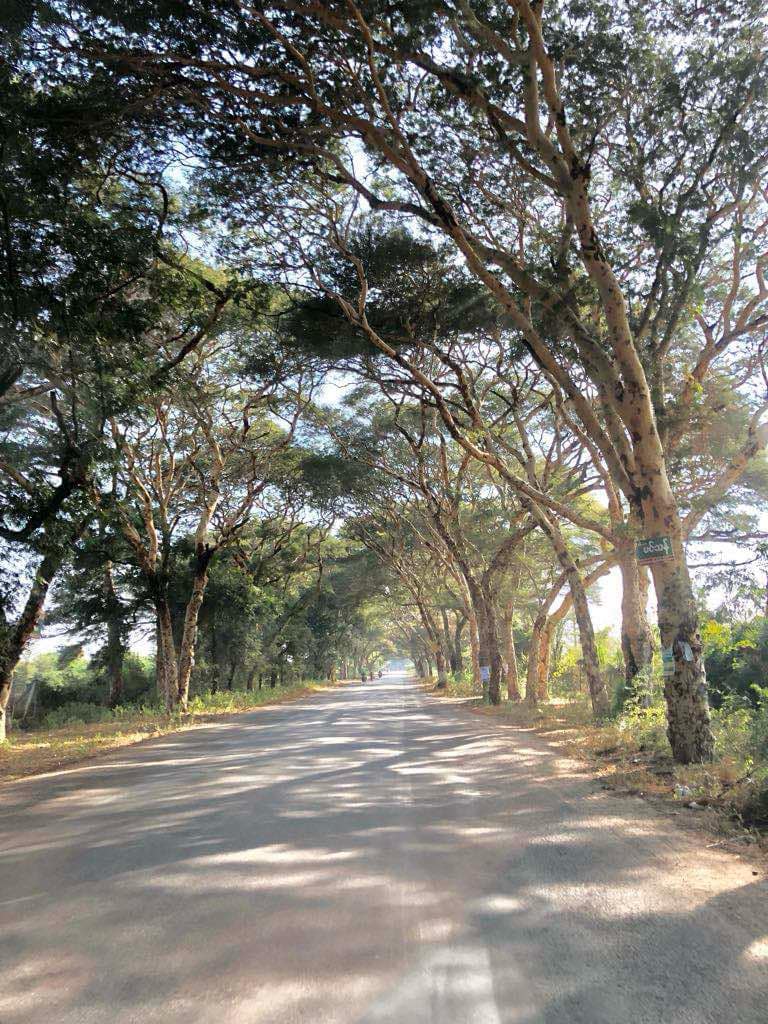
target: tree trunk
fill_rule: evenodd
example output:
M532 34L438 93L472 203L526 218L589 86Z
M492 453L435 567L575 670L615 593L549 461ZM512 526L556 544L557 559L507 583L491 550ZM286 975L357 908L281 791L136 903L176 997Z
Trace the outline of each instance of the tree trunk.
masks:
M63 553L56 552L45 555L37 568L32 585L23 609L15 624L5 627L0 638L1 647L0 652L0 744L7 738L7 728L6 715L11 692L14 671L38 624L51 581L63 562Z
M488 703L495 705L501 704L501 683L505 670L500 648L497 616L492 596L487 589L482 587L475 581L470 581L470 586L478 625L479 641L479 656L481 671L485 668L487 679L483 684L483 694Z
M438 641L434 653L437 672L437 689L443 689L447 688L447 681L446 660L443 653L442 646Z
M650 698L645 678L650 670L653 656L653 638L647 616L647 582L644 569L639 566L633 550L629 549L622 553L619 563L622 579L622 614L621 641L625 672L625 697L635 696L643 703L647 704ZM635 682L640 682L640 688L636 693Z
M4 658L0 671L0 743L4 743L7 738L7 709L12 687L13 671Z
M208 567L210 560L210 552L205 549L197 554L192 592L186 607L179 653L176 699L182 710L186 711L188 703L190 678L194 666L199 614L208 580Z
M423 602L417 600L417 604L425 631L427 635L437 670L437 688L442 689L447 688L447 674L446 670L447 660L444 652L442 635L429 610Z
M526 678L525 702L530 707L535 707L538 703L539 687L538 683L541 669L541 660L542 632L546 622L546 607L540 610L535 619L532 627L529 645Z
M108 625L108 640L106 656L106 665L109 688L108 693L108 703L111 708L115 708L120 704L123 697L124 681L123 671L126 648L122 635L122 623L111 619Z
M209 651L211 664L210 685L210 693L215 695L218 691L219 676L218 678L218 660L217 656L218 650L218 643L216 623L216 616L212 614L210 622L210 646Z
M506 666L503 661L499 635L497 611L490 595L485 595L486 609L487 647L491 672L489 682L489 702L493 705L500 705L502 701L502 681L506 673Z
M580 642L593 713L596 719L604 718L609 713L610 703L600 666L593 625L583 582L578 572L569 575L568 580L573 598L574 611L579 631Z
M113 709L120 703L123 693L123 669L126 646L124 642L123 611L115 588L112 561L107 561L104 566L104 576L103 585L107 623L107 641L105 662L108 684L108 705Z
M451 674L455 675L457 671L455 656L455 649L447 612L447 608L440 608L442 625L441 642L447 666Z
M479 629L476 612L470 602L469 610L469 626L470 652L472 669L473 683L476 688L480 688L482 684L480 668L480 646Z
M158 601L157 615L159 624L158 637L159 642L157 656L160 667L159 676L162 687L162 695L167 711L171 712L175 706L178 692L176 652L173 631L171 610L165 597L160 597Z
M159 613L156 606L155 615L155 631L156 645L155 668L155 678L156 694L159 700L164 700L165 691L164 686L164 681L163 660L161 655L162 641L162 637Z
M456 621L452 641L452 668L455 675L459 676L463 671L462 638L463 629L467 623L467 618L462 612L456 611Z
M536 671L536 695L538 701L546 701L549 697L549 679L552 651L552 636L554 621L551 617L544 621L539 634L539 644L537 652Z
M597 719L604 717L609 712L610 703L600 668L592 621L583 580L559 527L552 519L536 507L537 518L552 544L560 564L565 574L570 591L579 632L581 647L588 683L593 713Z
M674 675L665 678L665 694L667 706L668 737L676 762L684 764L708 761L713 758L714 740L712 735L701 641L698 626L698 613L689 577L679 529L673 539L673 559L653 565L652 570L658 605L658 619L662 648L670 651L674 660Z
M503 626L506 643L505 657L507 668L506 685L508 700L517 703L522 699L519 687L519 677L515 644L513 622L514 606L512 600L505 605L503 619Z

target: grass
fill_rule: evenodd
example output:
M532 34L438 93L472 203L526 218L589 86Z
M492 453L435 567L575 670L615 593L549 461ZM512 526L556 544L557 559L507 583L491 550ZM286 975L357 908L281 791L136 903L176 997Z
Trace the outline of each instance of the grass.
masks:
M186 730L210 723L221 716L251 711L260 707L288 702L338 684L305 682L272 689L249 691L229 691L195 696L190 700L188 712L169 715L159 708L151 706L118 708L113 712L99 708L99 721L85 721L75 716L77 709L47 717L48 726L24 732L15 729L4 744L0 744L0 783L57 770L96 755L169 733Z
M659 699L649 708L631 708L605 723L595 723L587 699L552 699L534 708L506 702L498 707L475 706L475 713L503 717L505 721L522 728L532 729L558 745L567 755L587 763L607 788L620 793L642 795L701 810L711 826L724 834L739 832L743 838L768 850L768 755L765 744L766 705L757 710L735 702L711 713L716 744L714 761L710 764L682 766L674 763L667 739L664 706ZM429 679L426 683L434 695L450 698L480 696L470 683L450 680L446 691L432 690Z

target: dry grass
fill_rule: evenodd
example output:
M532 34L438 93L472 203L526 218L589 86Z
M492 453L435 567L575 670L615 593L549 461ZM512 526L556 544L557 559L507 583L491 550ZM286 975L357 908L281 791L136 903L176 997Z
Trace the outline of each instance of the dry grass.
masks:
M303 683L278 689L235 693L233 701L214 707L210 701L194 700L189 713L169 715L153 710L136 711L110 721L87 724L75 724L52 729L40 729L27 732L14 731L5 744L0 744L0 783L53 771L113 750L172 732L183 731L205 725L225 715L237 714L292 701L338 684Z

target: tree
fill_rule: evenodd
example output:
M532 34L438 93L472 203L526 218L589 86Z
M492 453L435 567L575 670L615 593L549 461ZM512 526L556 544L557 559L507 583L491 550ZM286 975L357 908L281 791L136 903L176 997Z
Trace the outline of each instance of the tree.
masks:
M185 260L164 238L173 206L160 173L135 136L113 124L106 128L96 85L79 90L52 80L45 62L34 62L13 31L3 36L2 83L4 102L0 125L0 413L0 539L11 564L25 568L24 578L7 579L0 595L0 740L5 736L5 714L12 674L40 619L50 585L93 515L90 497L97 467L104 462L104 427L110 415L135 405L197 338L202 322L184 317L172 337L156 330L170 305L181 309L193 293L205 292L212 302L195 304L204 324L216 318L227 297L217 286L177 265Z
M142 420L111 420L116 472L121 490L118 496L109 496L127 543L131 546L155 604L158 627L158 665L167 708L186 707L195 655L198 619L207 584L210 565L216 553L233 544L254 513L257 503L285 469L280 460L288 448L305 401L301 376L283 404L276 395L282 382L280 375L250 386L240 381L230 361L238 355L232 335L216 334L197 346L184 367L177 371L178 388L154 399ZM182 532L193 536L193 572L177 649L168 590L170 559L174 540ZM288 429L279 429L269 415L281 415Z
M46 626L63 626L69 634L74 633L80 642L101 644L92 662L101 669L106 682L106 702L113 708L123 701L124 685L124 662L137 621L148 605L148 596L135 569L130 564L130 554L119 533L107 530L102 522L97 529L94 523L86 530L70 562L59 575L53 590L53 606L46 616Z
M725 352L744 353L755 368L766 300L759 243L764 203L765 101L764 26L758 1L721 4L716 13L674 0L593 4L588 12L575 0L549 11L523 0L501 6L457 0L447 3L276 5L245 20L230 17L229 4L190 4L185 19L162 19L156 4L116 5L107 17L101 5L79 4L73 14L50 4L51 25L78 76L128 75L149 106L161 94L195 142L204 136L214 178L226 166L227 204L234 212L242 195L262 200L264 230L300 195L299 217L325 216L344 189L387 215L416 219L421 230L443 235L504 310L538 365L569 401L585 435L604 461L638 534L667 536L673 554L652 567L662 643L672 654L675 672L666 680L669 738L678 761L706 760L712 748L697 615L684 550L685 530L667 461L678 427L688 422L699 385ZM722 492L765 441L758 398L737 455L716 480L703 504ZM690 324L699 323L703 338L690 348ZM711 316L711 303L721 304L722 316ZM339 209L339 231L349 212ZM282 223L278 244L286 249Z

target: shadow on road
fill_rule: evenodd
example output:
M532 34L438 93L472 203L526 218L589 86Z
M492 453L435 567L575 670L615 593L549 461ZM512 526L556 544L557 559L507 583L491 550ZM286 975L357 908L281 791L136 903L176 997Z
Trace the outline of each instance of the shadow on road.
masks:
M387 677L369 686L344 689L119 752L103 762L4 788L0 960L3 965L0 1018L6 1024L154 1021L172 1022L460 1024L524 1022L765 1024L768 1001L767 885L729 855L697 849L643 804L609 798L569 768L536 736L436 705L411 684Z

